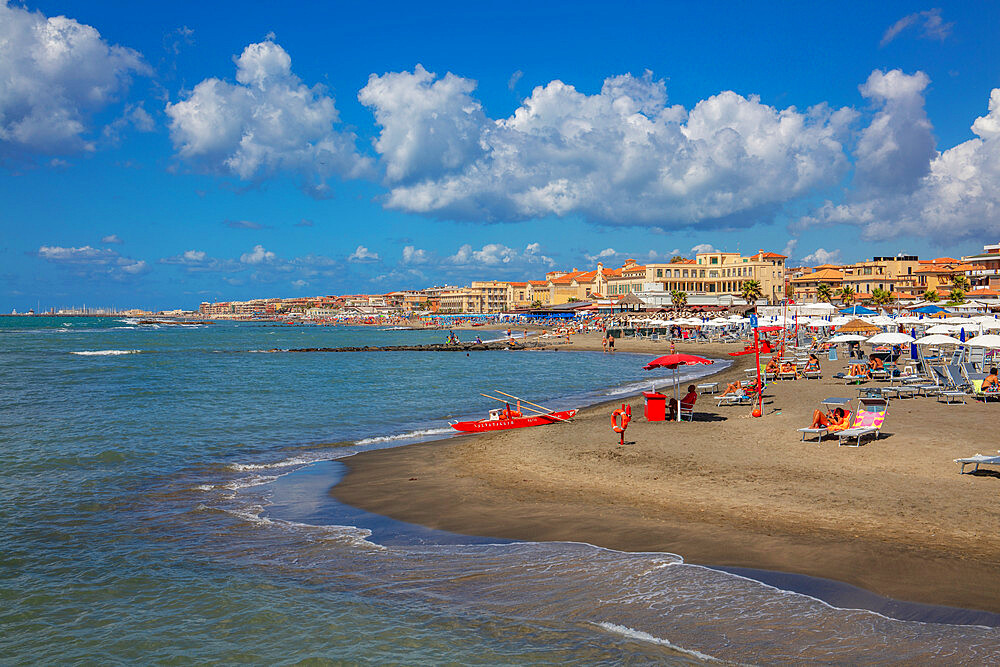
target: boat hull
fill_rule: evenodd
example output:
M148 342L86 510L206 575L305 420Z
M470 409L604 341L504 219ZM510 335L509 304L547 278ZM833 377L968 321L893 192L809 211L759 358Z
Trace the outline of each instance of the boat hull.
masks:
M578 410L569 410L550 413L545 415L529 416L495 420L486 419L475 421L458 422L451 425L455 430L466 432L477 432L494 431L545 425L567 420L571 418L576 414Z

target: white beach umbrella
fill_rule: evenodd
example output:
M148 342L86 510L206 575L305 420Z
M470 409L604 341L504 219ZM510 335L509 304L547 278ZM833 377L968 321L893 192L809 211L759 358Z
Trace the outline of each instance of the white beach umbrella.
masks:
M992 334L983 334L970 339L965 343L972 347L982 347L996 349L1000 349L1000 335Z
M919 338L914 341L917 345L959 345L963 343L957 338L941 334L935 334L933 335L929 335Z
M826 303L815 303L813 304L806 304L801 307L801 311L805 311L811 314L830 314L836 309L832 304Z
M982 330L996 330L1000 329L1000 320L993 318L985 318L978 323Z
M916 324L922 321L919 317L911 316L903 316L895 319L895 324Z
M868 337L858 334L839 334L827 340L828 343L836 343L859 342L866 341Z
M891 318L884 315L875 315L877 316L861 317L862 320L874 325L879 326L889 326L895 323Z
M841 326L850 322L854 320L855 318L842 315L829 320L833 326Z
M942 334L949 334L957 331L961 326L941 323L934 325L926 329L925 335Z
M820 319L814 319L809 322L808 326L816 328L829 328L835 326L832 322L826 320Z
M907 334L892 332L884 332L871 337L866 342L877 345L899 345L908 344L914 342L913 338Z

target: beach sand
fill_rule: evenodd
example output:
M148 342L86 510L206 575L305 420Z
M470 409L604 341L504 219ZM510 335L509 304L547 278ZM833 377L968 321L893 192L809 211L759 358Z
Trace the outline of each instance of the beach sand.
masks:
M350 472L331 494L350 505L412 523L463 534L527 540L579 541L625 551L664 551L679 554L689 563L780 571L833 579L899 600L1000 612L1000 473L960 474L954 458L997 451L999 444L990 425L1000 409L996 404L945 405L927 397L891 401L882 437L859 448L837 446L836 439L803 443L795 429L807 425L820 401L828 396L857 397L857 390L831 378L844 364L823 359L824 379L783 381L768 386L764 418L751 418L748 406L719 408L710 396L703 396L696 407L699 418L693 423L645 422L641 396L630 398L634 418L622 448L610 426L610 413L622 400L587 408L571 423L462 437L358 455L346 460ZM723 359L738 345L678 344L676 351ZM618 352L667 353L668 344L623 340L616 345ZM576 335L563 349L601 349L599 334ZM753 364L752 357L739 357L731 368L711 378L723 384Z

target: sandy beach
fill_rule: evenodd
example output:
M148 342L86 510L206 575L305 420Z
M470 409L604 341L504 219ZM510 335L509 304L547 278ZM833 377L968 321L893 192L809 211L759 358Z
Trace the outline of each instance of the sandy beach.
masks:
M836 439L802 443L796 429L808 425L813 411L826 396L856 397L858 390L830 377L844 365L822 359L824 379L786 381L769 384L763 418L751 418L748 407L721 407L707 394L699 399L695 423L648 423L642 416L642 396L629 399L635 417L622 448L610 426L610 413L621 400L584 409L572 423L457 438L358 455L348 460L349 474L331 493L343 502L396 519L463 534L530 540L579 541L625 551L666 551L682 555L688 563L782 571L836 580L900 600L1000 612L1000 531L1000 473L988 471L961 476L954 458L998 451L991 424L1000 406L975 402L950 406L928 398L892 400L882 437L859 448L838 447ZM678 343L677 350L721 359L738 346ZM667 353L667 344L621 340L617 352ZM599 334L582 334L560 349L602 349ZM753 363L744 357L711 379L724 385Z

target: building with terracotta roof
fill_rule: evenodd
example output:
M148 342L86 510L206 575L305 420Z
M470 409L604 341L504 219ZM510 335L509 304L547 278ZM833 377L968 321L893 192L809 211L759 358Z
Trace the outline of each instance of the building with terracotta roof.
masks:
M789 281L792 291L792 298L797 302L811 302L817 300L819 285L825 284L831 288L831 295L841 288L844 282L844 273L840 270L829 268L824 268L793 278Z
M992 290L1000 290L1000 244L992 244L983 246L983 251L975 255L961 257L963 262L976 265L976 268L970 269L966 274L973 287L980 287Z

